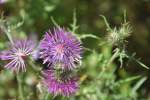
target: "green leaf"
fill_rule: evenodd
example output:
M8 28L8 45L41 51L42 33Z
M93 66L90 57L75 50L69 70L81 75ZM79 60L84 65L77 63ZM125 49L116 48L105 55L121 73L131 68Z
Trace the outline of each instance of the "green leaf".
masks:
M76 10L75 8L73 15L73 22L74 23L70 24L71 28L71 32L74 33L75 33L75 32L79 27L77 24L76 11Z
M144 64L140 61L138 60L134 57L135 55L135 54L134 52L131 56L127 55L126 56L127 58L133 60L137 63L142 67L148 69L150 68Z
M80 35L79 38L81 39L90 38L88 37L96 39L101 39L97 36L92 34L82 34L84 35Z
M150 68L138 60L135 61L141 66L147 69L148 69Z
M140 79L135 85L132 90L132 92L136 92L147 79L147 77L144 77Z
M53 17L51 15L51 18L50 16L51 20L56 27L58 28L59 26L59 24L55 21Z
M106 25L107 29L107 31L112 31L112 30L105 16L101 15L100 15L103 19Z
M137 76L135 76L124 79L119 81L115 83L115 86L126 83L133 81L140 78L142 76L139 75Z
M48 5L44 7L45 11L49 12L53 11L56 7L55 5Z

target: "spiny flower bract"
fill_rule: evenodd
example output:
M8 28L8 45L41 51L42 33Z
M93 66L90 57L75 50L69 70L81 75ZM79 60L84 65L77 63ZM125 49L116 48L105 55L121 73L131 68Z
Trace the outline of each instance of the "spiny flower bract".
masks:
M107 37L109 43L115 45L119 45L126 42L126 38L130 36L132 31L132 28L129 23L123 23L119 29L115 28L110 31Z

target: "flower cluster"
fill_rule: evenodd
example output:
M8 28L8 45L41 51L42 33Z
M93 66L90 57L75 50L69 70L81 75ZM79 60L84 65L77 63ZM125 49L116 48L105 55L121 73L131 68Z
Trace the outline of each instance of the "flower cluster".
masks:
M47 68L42 71L43 78L42 82L44 86L49 89L47 90L54 95L59 95L68 96L73 94L77 91L78 87L77 78L74 76L72 74L77 66L81 61L81 53L82 49L81 44L77 38L70 32L65 31L63 28L54 28L54 30L52 33L51 31L47 32L46 33L44 37L41 41L39 47L38 45L38 50L34 50L35 48L35 44L33 41L29 40L20 40L14 41L12 40L8 50L7 50L0 52L0 59L2 60L6 60L9 62L4 67L13 71L17 72L21 71L25 72L26 70L26 60L30 55L33 59L37 59L39 58L43 60L43 64L47 64Z
M76 78L72 77L70 77L70 72L71 72L76 68L77 64L80 64L82 47L81 48L81 44L77 39L71 32L68 32L61 28L55 28L53 32L50 31L46 33L43 39L40 43L40 56L43 60L44 65L46 62L48 65L48 71L43 71L44 75L44 79L43 82L48 87L48 91L53 94L55 95L60 94L66 96L68 96L74 93L75 93L78 88L77 82Z

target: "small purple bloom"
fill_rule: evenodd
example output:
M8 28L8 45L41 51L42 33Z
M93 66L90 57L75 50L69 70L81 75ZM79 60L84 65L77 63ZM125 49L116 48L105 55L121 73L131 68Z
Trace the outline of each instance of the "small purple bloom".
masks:
M0 0L0 4L3 4L7 2L7 0Z
M68 32L61 28L54 28L54 30L52 33L51 31L47 32L46 33L43 40L41 41L40 46L40 52L41 50L40 54L42 59L44 60L43 63L48 63L54 65L60 63L62 65L62 69L65 69L70 70L76 67L76 64L80 63L81 58L81 54L82 50L81 44L77 38L70 32Z
M18 71L23 70L21 71L26 71L25 61L25 57L26 59L28 55L29 56L32 52L34 47L35 46L33 42L29 40L19 40L15 42L13 43L15 44L11 44L10 49L5 51L2 51L0 55L0 59L3 60L7 60L10 62L3 67L10 69L14 71Z
M43 70L44 80L43 78L43 83L48 89L49 92L56 96L57 95L69 96L75 94L79 87L77 81L77 79L75 78L71 78L71 77L68 79L69 78L65 79L64 77L60 77L58 78L55 72L57 70L45 70L44 72Z

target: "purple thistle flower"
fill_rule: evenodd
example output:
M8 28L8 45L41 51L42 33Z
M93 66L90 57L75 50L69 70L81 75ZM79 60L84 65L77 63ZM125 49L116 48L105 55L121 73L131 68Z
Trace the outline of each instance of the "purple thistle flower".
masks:
M41 51L40 54L42 59L44 60L43 63L47 63L54 65L60 63L62 65L62 69L65 69L70 70L76 67L76 64L80 63L81 58L81 54L82 50L81 44L78 39L74 36L73 35L71 32L68 32L61 28L54 28L54 30L52 33L51 31L47 32L46 33L43 40L41 41L40 46Z
M77 79L73 78L69 78L65 79L64 77L60 77L58 78L55 73L56 70L47 70L43 71L44 78L43 80L43 84L47 87L49 92L56 96L57 95L69 96L75 94L79 87L77 81Z
M15 44L11 44L10 49L5 51L2 51L0 55L0 59L3 60L7 60L10 62L4 66L5 68L10 69L14 71L20 71L18 70L26 71L25 61L25 57L26 59L28 55L29 56L32 52L34 47L35 46L33 42L29 40L19 40L15 42L13 43Z
M0 0L0 4L3 4L7 2L9 0Z

